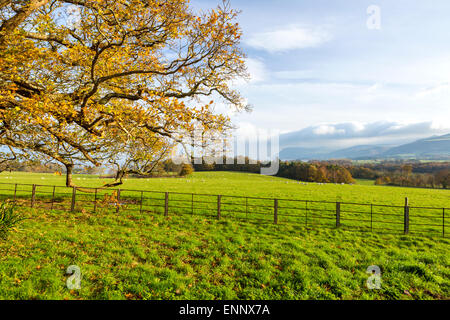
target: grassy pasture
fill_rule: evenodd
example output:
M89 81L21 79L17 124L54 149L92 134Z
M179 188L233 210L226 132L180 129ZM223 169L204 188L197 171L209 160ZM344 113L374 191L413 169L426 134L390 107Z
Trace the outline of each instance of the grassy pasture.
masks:
M0 242L0 299L446 299L450 298L450 276L449 239L352 233L333 230L310 231L290 225L265 225L227 220L218 221L198 216L172 216L167 218L153 214L141 215L137 212L107 213L73 213L32 209L26 211L27 219L7 242ZM68 290L65 285L67 267L74 264L81 268L82 275L81 290ZM378 265L382 271L382 290L368 290L365 285L368 275L365 270L371 265Z
M336 185L332 184L320 185L311 183L304 185L288 179L243 173L221 172L199 172L187 178L127 179L120 189L191 193L221 195L295 199L325 201L336 201L395 205L403 206L405 197L409 197L411 206L436 207L450 207L450 190L437 190L381 186L374 186L372 181L361 180L355 185ZM5 172L0 174L0 183L8 183L50 185L64 186L64 177L51 174L19 173L11 173ZM99 179L98 176L76 175L74 180L79 186L88 187L100 187L108 179Z
M17 299L441 299L450 298L450 263L448 252L450 240L442 239L352 233L332 230L307 231L290 225L274 226L224 220L218 221L196 216L172 216L168 218L153 214L140 215L136 212L118 213L73 213L32 209L25 212L30 219L22 224L19 231L13 233L7 242L0 243L0 298ZM74 263L81 268L83 277L81 290L67 290L65 269ZM368 276L365 271L369 265L378 265L382 271L382 290L369 290L364 286Z
M0 245L0 298L21 299L450 299L450 239L441 237L439 228L428 230L428 237L340 231L333 228L333 204L310 204L309 226L323 224L320 228L306 229L304 223L305 211L293 209L292 199L335 201L403 205L403 197L409 197L412 205L450 207L449 191L375 186L364 183L354 186L303 184L284 179L239 173L196 173L187 179L135 179L126 181L123 189L178 192L187 194L171 195L170 217L162 217L163 193L150 193L144 200L144 213L140 213L139 204L130 200L139 198L140 192L123 192L124 208L119 213L100 203L96 213L92 213L92 194L77 194L79 213L47 209L51 188L38 187L36 209L21 208L28 219ZM223 211L224 219L218 221L212 217L217 209L216 196L198 196L194 215L176 214L189 209L189 193L266 197L248 209L250 217L257 217L270 223L247 222L243 213ZM2 173L0 183L22 183L46 185L64 185L63 177L38 174ZM65 285L65 268L74 264L81 268L83 276L81 291L69 291ZM368 290L365 285L367 266L378 265L382 271L382 290ZM75 181L82 186L99 187L104 181L92 176L76 176ZM224 207L236 211L243 208L242 198L223 197ZM273 198L287 199L280 201L280 225L273 225ZM343 213L343 228L357 222L347 219L354 217L365 220L367 213ZM18 199L29 199L31 187L27 186L17 191ZM60 199L59 206L68 205L63 201L71 192L62 187L56 197ZM399 222L403 218L400 206L393 214L388 218ZM10 186L0 185L2 197L11 197ZM376 219L389 219L377 214ZM424 210L421 215L433 214ZM346 211L357 211L347 206Z
M243 173L217 172L198 173L186 178L129 179L121 187L121 202L124 210L147 211L163 214L165 204L165 192L170 192L169 201L169 210L171 214L184 213L206 216L215 216L217 212L217 195L222 195L221 204L222 216L226 218L252 220L269 223L274 221L274 198L280 199L278 203L278 222L283 223L293 223L301 226L334 228L336 224L336 201L341 202L341 224L343 229L384 232L402 234L404 226L404 198L408 197L412 207L410 211L410 233L435 236L450 235L450 190L438 190L375 186L369 181L358 181L358 185L346 185L303 183L286 179ZM48 185L50 187L38 186L36 193L37 207L66 210L71 208L72 190L64 187L64 177L47 174L13 173L0 174L0 183L7 183L11 182L29 184L25 186L19 185L16 192L17 196L24 205L30 205L31 184ZM82 192L77 193L76 210L104 210L112 201L104 195L112 195L112 190L99 190L98 194ZM79 175L74 178L78 185L86 187L98 187L107 181L94 176ZM0 185L0 196L11 198L14 192L14 185ZM55 190L54 200L52 205L53 189L50 185L60 185ZM135 190L147 190L144 194Z

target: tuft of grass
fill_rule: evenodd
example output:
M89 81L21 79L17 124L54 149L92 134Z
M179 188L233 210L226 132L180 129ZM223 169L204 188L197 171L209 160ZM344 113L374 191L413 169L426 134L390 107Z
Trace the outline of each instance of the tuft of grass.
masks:
M14 204L10 202L2 202L0 205L0 239L6 240L7 236L10 231L15 229L17 224L24 219L22 215L16 209Z

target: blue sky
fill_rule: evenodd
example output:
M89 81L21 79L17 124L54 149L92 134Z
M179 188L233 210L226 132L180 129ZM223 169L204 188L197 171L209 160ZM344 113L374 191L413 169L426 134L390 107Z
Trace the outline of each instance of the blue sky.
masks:
M253 113L234 115L233 120L243 132L258 128L273 129L288 132L298 131L311 133L328 139L332 143L345 135L343 146L368 143L385 144L394 144L436 134L450 133L450 31L450 0L423 1L411 0L380 1L348 0L287 0L279 1L231 0L231 6L242 11L239 21L244 33L242 45L248 56L248 67L253 79L248 83L238 83L239 89L253 107ZM380 29L369 29L366 24L371 15L366 12L371 4L380 8ZM200 9L216 6L216 0L194 0L192 4ZM370 138L364 139L364 131L370 132ZM352 131L358 139L352 140ZM373 133L377 127L381 131Z

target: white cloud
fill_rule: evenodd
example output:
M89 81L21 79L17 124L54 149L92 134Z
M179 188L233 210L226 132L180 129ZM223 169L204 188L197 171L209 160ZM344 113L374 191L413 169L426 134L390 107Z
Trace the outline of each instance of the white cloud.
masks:
M319 126L313 130L314 134L319 135L341 134L345 134L345 130L339 129L341 130L337 130L334 126L326 125L321 125Z
M250 75L250 83L254 83L261 82L265 81L268 77L269 72L266 67L263 61L259 59L253 58L247 58L246 61L247 68Z
M285 52L292 50L316 47L330 40L331 38L330 34L322 28L302 27L294 25L289 26L272 31L257 33L253 34L246 42L246 44L256 49L267 51L271 53Z
M295 80L309 78L314 78L316 75L315 71L311 70L292 70L288 71L279 71L274 73L274 76L279 79L286 80Z
M450 132L450 124L446 125L432 122L411 123L389 122L385 121L370 123L355 122L331 124L322 124L315 126L308 127L299 131L289 133L282 135L280 140L282 148L289 147L327 147L331 148L346 147L365 144L375 144L384 145L401 144L434 135L442 135Z
M242 139L247 139L254 138L255 134L258 130L257 126L251 123L247 122L240 122L237 127L237 128L234 133L234 136L239 138Z
M266 81L269 77L270 71L266 67L262 59L256 58L246 58L245 61L250 78L251 79L247 80L241 78L234 80L231 84L232 86L236 86L240 87L245 86L249 84L253 84L260 83Z
M429 88L433 86L400 86L382 83L323 82L312 79L301 82L277 83L265 82L247 87L244 92L245 96L249 98L249 102L254 108L254 112L249 116L242 115L240 121L249 121L258 125L282 130L293 131L313 125L322 123L367 122L385 121L415 123L427 121L432 122L447 122L450 117L450 90L445 90L444 87L422 96L417 94L424 88Z
M417 94L416 97L421 98L438 95L445 94L449 94L450 92L450 83L446 82L448 83L444 83L431 87L420 90Z

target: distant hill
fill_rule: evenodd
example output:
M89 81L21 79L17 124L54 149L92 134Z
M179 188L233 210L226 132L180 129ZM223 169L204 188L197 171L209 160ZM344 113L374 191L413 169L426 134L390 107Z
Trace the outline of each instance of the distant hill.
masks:
M361 145L333 151L317 149L299 148L289 148L283 149L280 153L280 159L285 160L319 160L342 159L360 160L383 159L412 159L435 160L450 160L450 134L442 136L435 136L399 146L391 147L372 145Z
M372 158L377 157L381 155L389 149L389 147L378 146L370 145L362 145L353 147L332 152L328 154L328 158L335 159L345 159L343 158L352 159L357 159Z
M280 159L285 160L312 160L310 159L318 160L322 160L326 159L330 150L325 150L297 147L299 148L293 147L295 148L287 148L283 149L280 153Z
M334 151L326 150L302 148L289 148L283 149L280 153L280 159L285 160L319 160L342 159L348 159L357 160L362 159L375 158L379 156L389 149L388 147L378 146L362 145L349 148Z
M450 158L450 134L442 136L432 137L416 141L412 143L407 144L392 148L383 153L383 157L392 158L404 158L427 159L446 159Z

